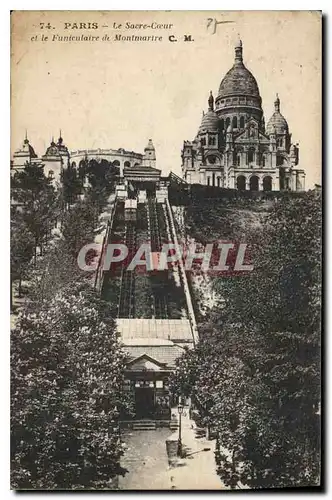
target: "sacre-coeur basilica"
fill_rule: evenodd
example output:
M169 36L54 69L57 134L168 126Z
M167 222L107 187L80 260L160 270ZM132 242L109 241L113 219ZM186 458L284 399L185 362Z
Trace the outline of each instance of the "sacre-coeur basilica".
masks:
M243 43L239 41L235 47L235 57L234 64L221 81L216 99L211 93L208 99L208 111L204 113L196 136L193 141L184 141L182 152L182 175L189 184L200 184L242 190L263 191L277 191L282 190L301 191L305 189L305 171L299 168L299 146L292 143L288 124L281 112L281 102L277 94L274 104L275 111L266 124L262 107L262 101L256 79L243 63Z

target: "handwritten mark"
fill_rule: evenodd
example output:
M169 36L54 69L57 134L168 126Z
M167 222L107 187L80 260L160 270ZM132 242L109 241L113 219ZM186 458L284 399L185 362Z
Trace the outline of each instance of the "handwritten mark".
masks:
M222 24L233 23L236 21L230 21L232 20L226 21L218 21L214 18L207 18L207 29L208 31L211 25L211 34L215 34L217 29L217 25Z

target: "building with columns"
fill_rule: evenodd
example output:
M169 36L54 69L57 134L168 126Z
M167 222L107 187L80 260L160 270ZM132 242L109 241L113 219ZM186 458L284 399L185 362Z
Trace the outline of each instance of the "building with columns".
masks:
M55 184L60 181L61 174L62 170L69 167L79 168L93 161L105 164L110 164L119 168L120 178L124 177L126 171L132 173L135 171L155 173L156 168L156 152L151 138L148 142L143 154L132 151L128 151L122 148L116 149L85 149L69 151L68 147L65 145L60 129L60 134L56 143L53 137L43 156L38 156L26 136L22 146L14 152L11 164L11 174L24 169L27 164L34 164L43 168L46 176L50 177Z
M286 120L281 113L281 102L277 94L274 104L274 112L266 126L259 89L255 78L243 63L243 50L242 43L240 40L235 47L235 58L233 67L229 70L221 82L218 94L215 100L211 91L208 100L208 111L204 114L194 141L184 141L182 152L182 176L189 184L200 184L240 190L262 191L281 190L301 191L305 189L305 172L298 167L299 159L299 146L291 143L291 134Z

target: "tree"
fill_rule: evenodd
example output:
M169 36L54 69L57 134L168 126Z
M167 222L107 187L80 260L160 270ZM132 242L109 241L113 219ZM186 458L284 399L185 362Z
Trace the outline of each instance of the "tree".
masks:
M35 242L34 247L34 259L36 263L36 254L38 245L42 254L44 245L47 241L51 229L54 225L59 214L59 206L58 199L50 179L46 178L43 171L43 167L27 164L22 172L16 172L12 179L12 199L21 206L22 217L32 235L33 234Z
M16 212L11 222L11 306L12 304L12 284L16 279L19 282L18 291L19 296L21 296L22 291L21 287L22 279L27 271L28 267L33 255L34 247L34 239L26 224L18 212Z
M82 192L83 186L82 181L79 176L76 168L70 165L66 168L62 170L61 176L61 180L63 193L63 200L66 207L72 205L76 200L78 195Z
M99 212L89 198L87 198L82 201L77 202L75 206L66 214L62 226L62 233L64 241L66 242L67 248L71 255L76 259L78 253L83 246L88 243L93 243L95 235Z
M319 361L320 351L321 198L313 193L306 193L300 198L285 199L275 205L263 226L247 235L251 243L254 271L248 275L216 280L215 289L225 300L223 310L214 312L214 316L200 333L200 341L196 349L185 354L178 362L172 385L177 392L190 395L200 411L204 426L213 424L217 434L216 464L218 474L224 483L234 488L241 484L254 488L315 485L319 483L320 465L320 365Z
M122 450L118 429L118 416L124 405L127 412L131 409L124 391L124 374L125 358L117 341L114 322L110 317L108 304L102 301L90 287L81 285L61 290L52 300L36 310L32 305L20 318L12 334L11 356L11 483L14 489L77 489L81 488L100 489L111 488L110 480L122 472L119 463Z
M88 164L86 168L86 173L88 177L90 183L93 188L106 188L108 195L114 188L114 182L116 177L119 173L119 169L111 163L103 159L99 162L95 160L91 160Z

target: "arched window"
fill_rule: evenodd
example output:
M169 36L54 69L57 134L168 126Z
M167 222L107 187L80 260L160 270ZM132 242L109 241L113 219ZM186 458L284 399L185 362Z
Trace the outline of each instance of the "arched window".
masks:
M237 156L237 166L240 166L241 162L241 157L239 153Z
M266 191L271 191L272 189L272 180L271 176L265 176L263 180L263 190Z
M254 149L252 148L250 148L248 152L248 163L250 163L254 161Z
M129 161L125 161L124 163L124 167L128 168L129 166L130 168L130 162Z
M263 153L262 158L262 166L265 167L266 161L265 155Z
M279 166L283 165L283 157L281 155L277 155L276 162L277 166Z
M215 138L216 137L213 137L209 136L209 145L213 145L214 146L216 141Z
M237 189L243 191L246 189L246 180L244 176L241 175L237 177Z
M243 116L241 116L240 121L240 128L243 129L245 125L245 121Z
M250 184L250 191L258 191L259 189L259 178L256 176L252 176L250 179L249 186Z
M215 164L217 159L215 156L208 156L208 158L207 159L209 164Z
M117 160L116 159L113 163L113 166L117 167L115 166L120 166L120 162Z
M217 177L217 187L220 187L220 177Z
M229 116L226 120L226 129L227 129L230 123L230 120Z
M221 126L220 124L221 130L224 130L225 123L223 118L221 121Z
M210 186L210 177L207 177L207 185Z
M206 144L206 138L204 137L202 138L201 139L201 146L205 146Z
M233 128L237 128L237 118L238 117L234 116L232 121L233 127Z

